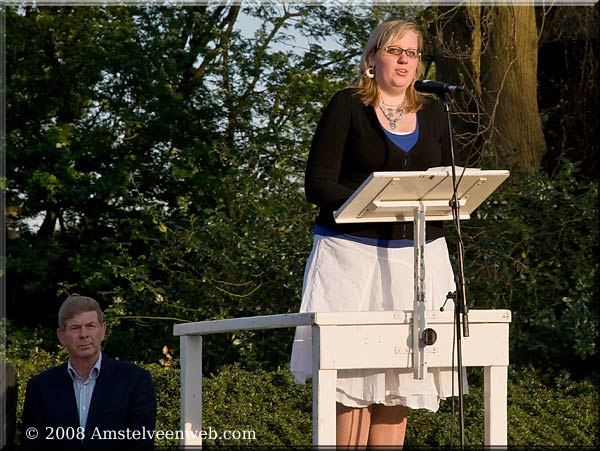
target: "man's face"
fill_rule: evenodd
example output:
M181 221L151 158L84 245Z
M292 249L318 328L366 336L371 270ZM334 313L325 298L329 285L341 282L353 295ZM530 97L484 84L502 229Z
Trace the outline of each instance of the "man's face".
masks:
M93 311L78 314L67 320L64 330L58 328L57 333L60 343L66 347L72 360L83 359L91 359L98 356L102 342L104 338L107 324L99 322L97 312Z

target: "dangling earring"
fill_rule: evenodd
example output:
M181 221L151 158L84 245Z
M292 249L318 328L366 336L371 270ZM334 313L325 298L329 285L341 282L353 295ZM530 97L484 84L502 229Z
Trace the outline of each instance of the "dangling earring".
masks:
M366 70L365 74L367 78L373 79L375 76L375 74L374 67L370 67Z

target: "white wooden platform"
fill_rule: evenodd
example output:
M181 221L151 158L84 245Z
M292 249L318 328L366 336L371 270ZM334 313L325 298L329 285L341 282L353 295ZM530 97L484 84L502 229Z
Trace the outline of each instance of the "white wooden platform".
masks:
M313 445L335 445L335 390L337 369L364 368L412 368L412 311L388 311L384 312L330 312L300 313L239 318L178 324L174 326L174 335L180 336L181 352L181 429L195 431L202 430L202 335L246 330L269 329L311 325L313 335ZM484 366L484 403L485 431L483 441L485 446L507 446L507 382L510 310L469 310L469 337L462 337L463 366ZM437 342L424 348L426 367L452 367L454 322L453 312L426 311L427 326L437 332ZM200 437L193 441L190 437L184 437L183 446L201 446Z

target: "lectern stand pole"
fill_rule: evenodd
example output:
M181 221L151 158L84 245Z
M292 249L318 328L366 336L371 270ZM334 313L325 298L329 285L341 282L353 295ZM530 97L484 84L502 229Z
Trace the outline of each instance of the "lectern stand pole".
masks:
M418 208L415 209L414 220L414 231L413 235L414 247L414 302L413 307L412 330L413 368L415 379L423 380L427 372L427 368L425 360L425 347L421 340L422 334L426 327L425 300L425 264L424 255L425 251L426 209L424 203L420 201Z

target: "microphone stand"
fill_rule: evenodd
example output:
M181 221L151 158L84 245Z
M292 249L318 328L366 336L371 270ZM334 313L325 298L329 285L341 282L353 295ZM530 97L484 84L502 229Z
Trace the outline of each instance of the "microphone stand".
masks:
M458 185L456 177L456 169L455 156L452 135L452 130L450 114L451 110L451 105L446 92L442 94L438 94L445 109L448 123L448 127L451 161L452 175L453 195L450 202L454 216L457 238L458 277L457 290L454 296L450 296L454 299L455 309L454 308L455 319L458 368L459 398L460 440L460 449L464 450L464 423L463 400L463 375L462 352L461 336L469 337L468 310L466 300L466 294L464 272L464 251L460 223L460 208L457 193ZM461 316L462 318L462 335L461 332Z

